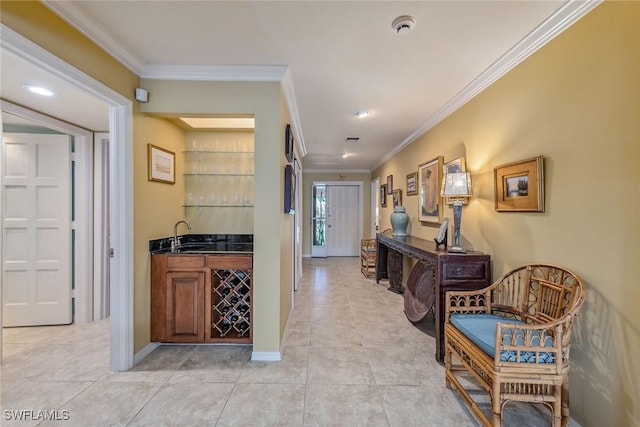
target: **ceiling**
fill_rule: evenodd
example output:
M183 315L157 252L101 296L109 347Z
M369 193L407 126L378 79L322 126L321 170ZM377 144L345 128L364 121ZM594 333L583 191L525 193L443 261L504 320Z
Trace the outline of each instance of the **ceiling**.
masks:
M282 80L304 156L304 170L371 170L454 110L579 17L576 11L586 2L546 1L449 1L192 1L44 1L46 5L100 45L142 77L211 80ZM22 84L55 78L3 49L1 97L92 130L103 131L108 128L108 107L59 80L49 82L60 96L44 101L36 101L21 88ZM401 15L412 15L417 23L411 33L399 36L392 28L392 20ZM371 116L357 119L353 112L358 109L369 109ZM360 137L358 142L346 142L347 137Z

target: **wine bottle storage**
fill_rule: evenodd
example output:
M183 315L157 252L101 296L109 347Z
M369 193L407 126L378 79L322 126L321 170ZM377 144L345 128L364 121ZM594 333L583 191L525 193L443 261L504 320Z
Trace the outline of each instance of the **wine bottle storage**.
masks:
M243 340L250 340L251 336L251 269L212 269L211 302L211 338L223 338Z

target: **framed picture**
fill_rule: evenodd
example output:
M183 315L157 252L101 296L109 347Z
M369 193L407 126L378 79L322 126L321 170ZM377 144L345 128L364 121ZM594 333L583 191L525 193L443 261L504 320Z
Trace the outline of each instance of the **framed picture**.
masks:
M466 164L464 156L459 158L455 159L445 163L443 169L443 174L452 173L459 173L466 172ZM454 201L454 198L448 196L444 198L445 200L445 204L452 205ZM461 198L463 204L468 204L469 198Z
M398 189L396 190L394 190L392 195L393 203L393 207L400 206L402 205L402 190Z
M285 165L284 190L284 213L289 214L295 214L295 191L296 181L294 171L292 165Z
M393 193L393 175L388 175L387 178L387 185L386 183L387 194L390 195Z
M442 178L443 160L442 155L420 165L418 169L419 210L419 220L425 222L440 223L442 219L442 211L440 191Z
M294 156L294 141L293 132L291 128L290 124L287 124L285 130L285 155L288 162L293 162Z
M407 175L406 178L406 195L408 196L413 195L417 195L418 193L417 178L418 175L416 171L412 173Z
M148 144L148 180L171 184L175 184L175 153L151 144Z
M540 156L499 166L494 169L495 201L495 210L501 212L515 211L518 212L544 212L544 185L543 156Z
M382 184L380 187L380 206L383 207L387 207L387 186L386 184Z

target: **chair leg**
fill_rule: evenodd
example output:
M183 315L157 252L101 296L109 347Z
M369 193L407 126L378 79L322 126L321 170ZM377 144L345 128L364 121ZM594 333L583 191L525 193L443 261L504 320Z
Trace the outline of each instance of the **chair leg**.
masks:
M561 402L558 406L560 407L561 425L563 427L568 427L570 418L569 397L569 380L568 375L565 375L563 382L561 386L561 393L560 391Z
M501 398L500 391L501 386L500 382L494 379L492 395L491 394L492 408L492 421L494 427L502 427L502 413L503 403Z

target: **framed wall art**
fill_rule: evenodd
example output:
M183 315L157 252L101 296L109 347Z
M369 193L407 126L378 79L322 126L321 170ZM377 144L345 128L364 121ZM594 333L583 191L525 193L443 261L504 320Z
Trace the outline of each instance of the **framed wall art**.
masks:
M171 184L175 184L175 153L151 144L148 144L148 180Z
M402 204L402 190L398 189L396 190L394 190L392 195L393 205L394 209L397 206L401 206Z
M494 169L495 210L499 212L544 212L544 183L543 156L540 156L499 166Z
M387 178L387 185L386 183L387 194L390 195L393 193L393 175L388 175Z
M406 178L406 195L408 196L413 195L417 195L418 193L417 172L413 172L413 173L407 175Z
M294 156L294 142L293 131L290 124L287 124L285 130L285 156L288 162L293 162Z
M461 173L466 172L466 164L464 156L445 163L443 169L443 174L454 173ZM448 205L452 205L455 199L448 196L444 198L444 203ZM462 199L462 203L466 205L469 201L469 198L455 198L458 200Z
M386 184L382 184L380 187L379 195L380 199L380 206L383 207L387 207L387 188Z
M441 155L431 160L420 165L418 169L419 212L419 220L423 222L440 223L442 219L442 206L440 192L442 179L443 159Z
M295 212L295 200L296 182L294 170L292 165L285 165L284 188L284 213L293 215Z

